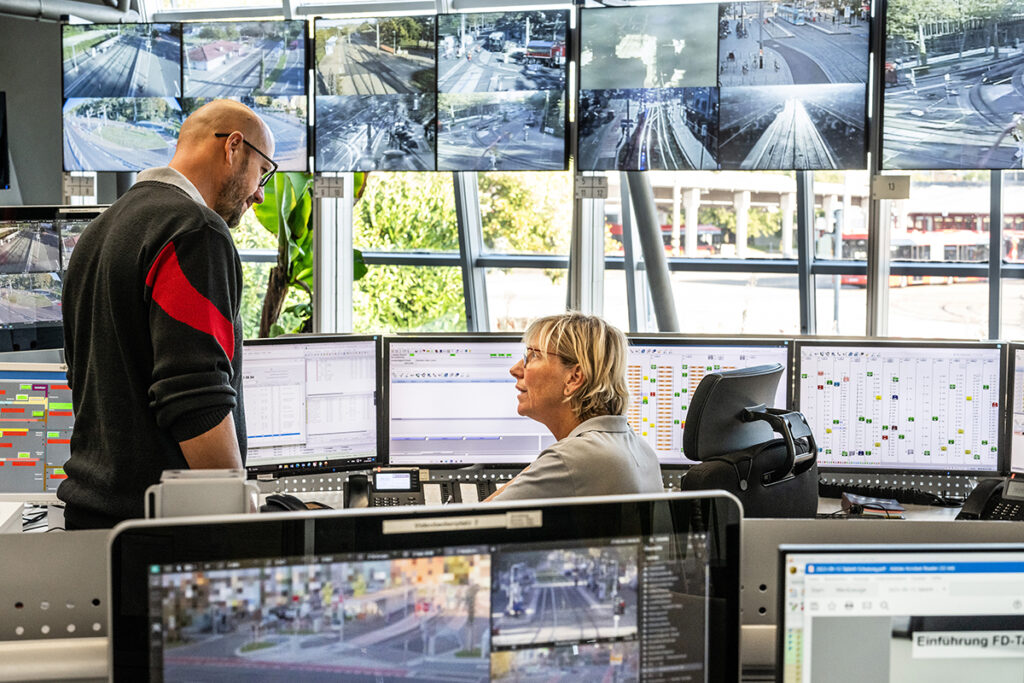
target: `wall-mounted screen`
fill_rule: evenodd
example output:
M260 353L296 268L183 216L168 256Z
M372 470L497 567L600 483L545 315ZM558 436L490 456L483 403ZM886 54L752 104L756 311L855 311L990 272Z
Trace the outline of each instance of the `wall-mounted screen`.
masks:
M736 2L719 5L719 18L720 152L722 169L828 169L863 168L866 164L866 113L869 43L869 21L853 15L849 7L820 10L805 9L799 3Z
M249 21L245 22L200 22L183 24L183 88L185 116L213 98L231 98L246 104L262 117L274 134L276 146L273 156L281 171L307 171L308 165L307 119L306 26L305 21Z
M181 24L120 23L112 24L64 25L62 31L63 94L65 98L129 97L177 97L181 95Z
M1018 0L996 3L919 3L912 0L888 0L885 19L886 38L884 64L882 168L890 169L998 169L1021 168L1024 163L1024 96L1019 75L1022 62L1021 40L1024 36L1024 2Z
M543 11L444 15L438 16L438 96L437 169L447 171L528 170L564 170L567 164L566 141L566 108L568 11Z
M168 97L122 98L67 98L63 105L64 152L64 171L137 171L152 167L166 166L172 158L182 121L182 112L178 99Z
M581 12L579 160L581 170L761 169L773 170L863 168L866 164L866 114L869 38L869 21L844 8L812 10L776 2L743 2L586 9Z
M581 170L640 170L717 169L718 108L716 43L717 4L614 8L582 11L581 25L579 157Z
M437 126L435 95L436 85L435 16L317 20L315 26L316 170L337 172L381 170L435 170L435 145Z

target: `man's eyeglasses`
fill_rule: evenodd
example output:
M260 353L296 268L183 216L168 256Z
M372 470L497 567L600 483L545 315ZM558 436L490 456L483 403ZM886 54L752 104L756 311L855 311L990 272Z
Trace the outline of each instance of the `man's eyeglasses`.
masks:
M278 168L278 164L262 151L243 137L242 139L243 143L258 154L271 165L271 169L262 175L259 183L260 187L264 187L274 175ZM230 137L231 133L215 133L215 137L220 138Z
M532 347L526 347L522 357L524 369L530 364L530 362L539 358L546 353L539 349ZM557 357L568 363L573 363L573 360L562 355L552 352L546 352Z

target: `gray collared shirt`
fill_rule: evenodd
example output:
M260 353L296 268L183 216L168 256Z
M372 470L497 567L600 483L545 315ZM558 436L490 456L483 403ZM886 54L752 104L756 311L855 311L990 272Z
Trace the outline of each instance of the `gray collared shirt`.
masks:
M197 189L185 176L175 169L168 167L158 167L146 169L137 174L137 182L152 181L171 185L180 189L196 202L203 206L207 206L206 202L201 194Z
M657 455L648 443L636 435L630 427L625 416L606 415L592 418L580 424L565 437L544 450L526 471L519 474L494 500L498 501L573 496L648 493L662 493L664 488Z

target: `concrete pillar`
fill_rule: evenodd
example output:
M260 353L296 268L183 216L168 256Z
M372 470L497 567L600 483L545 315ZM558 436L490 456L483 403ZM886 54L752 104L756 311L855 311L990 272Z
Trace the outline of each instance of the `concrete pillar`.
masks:
M734 206L736 214L736 256L739 258L745 258L747 254L747 247L749 214L751 195L749 190L734 192Z
M698 245L699 211L701 196L701 190L697 188L693 188L686 191L683 198L685 213L685 255L688 257L694 257L698 256Z
M795 254L793 248L793 215L795 204L795 193L782 193L780 197L781 225L781 250L784 258L795 258Z
M680 198L681 188L678 174L674 174L672 200L671 248L671 255L675 256L679 256L680 240ZM686 256L691 256L688 252Z

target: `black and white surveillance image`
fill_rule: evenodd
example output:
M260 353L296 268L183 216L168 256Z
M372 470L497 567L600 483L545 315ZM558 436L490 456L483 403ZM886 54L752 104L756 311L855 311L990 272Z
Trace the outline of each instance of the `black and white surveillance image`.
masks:
M685 5L595 9L582 11L581 25L580 88L586 90L699 87L716 85L717 4Z
M579 150L579 166L581 170L656 170L717 169L719 103L717 87L694 88L582 90L580 97Z
M441 94L438 98L438 170L562 170L565 163L565 103L562 91L518 92L455 94Z
M1024 1L1010 0L990 5L971 5L969 9L946 3L922 4L908 0L889 0L886 18L886 37L883 86L883 169L1020 169L1024 167Z
M307 146L307 98L303 96L284 96L278 97L257 96L230 98L241 102L255 111L268 126L274 136L275 143L274 160L278 163L280 171L306 171L308 167ZM214 98L184 98L183 103L185 117Z
M115 24L66 25L62 27L62 52L64 97L176 97L181 95L180 53L181 49L180 24L143 24L122 23Z
M317 98L317 143L316 168L321 171L339 171L403 170L418 171L434 170L434 146L437 124L433 97L419 94L392 95L342 96L322 96Z
M441 15L438 20L438 93L470 93L539 90L561 90L565 89L567 11L533 11L523 12Z
M304 96L306 92L304 21L269 22L221 22L185 23L183 29L184 97L207 97Z
M623 545L566 549L505 552L494 559L491 604L491 648L617 639L636 637L638 631L637 550L635 545Z
M864 84L844 84L840 85L803 85L721 88L719 154L722 168L759 170L792 169L808 170L854 168L863 166L865 162L864 104L866 95Z
M435 19L430 17L403 17L318 20L315 28L316 54L316 96L347 96L428 94L434 92L436 82L435 41Z
M136 171L152 167L165 166L172 158L182 120L180 105L176 98L70 98L65 101L63 109L64 151L64 170L69 171Z

